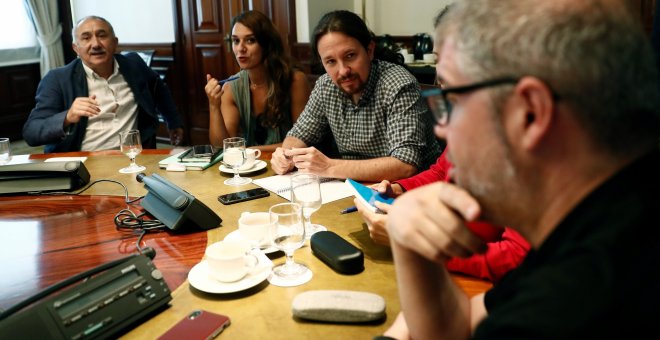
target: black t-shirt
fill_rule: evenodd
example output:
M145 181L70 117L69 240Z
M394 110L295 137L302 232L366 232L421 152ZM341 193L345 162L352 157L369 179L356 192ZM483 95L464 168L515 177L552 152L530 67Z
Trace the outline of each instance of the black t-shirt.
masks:
M648 334L652 337L659 336L656 332L660 324L660 224L657 217L660 212L660 153L653 152L625 168L589 195L564 219L537 251L531 251L523 263L486 294L485 303L489 316L477 328L473 338L547 338L556 339L579 338L630 338L640 334Z

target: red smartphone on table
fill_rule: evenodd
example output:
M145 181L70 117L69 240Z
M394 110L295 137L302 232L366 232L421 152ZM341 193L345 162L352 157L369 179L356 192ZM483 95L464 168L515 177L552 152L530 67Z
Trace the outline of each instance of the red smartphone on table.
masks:
M176 324L165 333L158 338L160 340L177 340L181 339L192 340L209 340L214 338L222 332L226 327L230 325L230 320L228 316L214 313L202 310L195 310Z

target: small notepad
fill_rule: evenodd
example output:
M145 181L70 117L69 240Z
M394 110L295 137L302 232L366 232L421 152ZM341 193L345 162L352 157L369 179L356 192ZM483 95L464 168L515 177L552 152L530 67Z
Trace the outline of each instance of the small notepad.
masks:
M58 162L75 161L79 161L84 163L86 161L87 157L52 157L47 159L43 161L46 162Z
M222 159L222 153L219 153L213 161L207 162L182 162L179 157L185 153L186 153L190 150L185 150L185 151L169 156L163 160L159 161L159 167L166 169L174 164L175 167L180 165L185 166L185 170L204 170L221 161Z
M253 183L278 195L288 200L291 200L290 185L291 187L291 177L298 172L294 172L283 175L277 175L253 180ZM352 194L351 190L346 186L342 180L331 178L320 178L320 185L322 200L323 204L351 196Z

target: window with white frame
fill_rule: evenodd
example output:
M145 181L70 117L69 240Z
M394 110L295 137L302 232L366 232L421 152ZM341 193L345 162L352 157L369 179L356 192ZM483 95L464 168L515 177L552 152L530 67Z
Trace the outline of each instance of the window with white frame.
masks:
M0 66L39 62L39 47L34 26L28 16L23 0L2 0L2 8L0 11L0 32L4 32L0 37Z

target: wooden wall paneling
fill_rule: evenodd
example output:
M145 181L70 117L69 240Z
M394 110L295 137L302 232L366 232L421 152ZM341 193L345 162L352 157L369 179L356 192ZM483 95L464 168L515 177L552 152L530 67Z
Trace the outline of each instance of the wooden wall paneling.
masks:
M298 64L301 67L302 71L308 74L313 74L312 67L314 57L309 43L294 43L291 47L291 53L292 57Z
M252 9L259 11L265 14L269 17L280 34L283 40L286 50L291 51L292 46L297 41L295 3L295 0L252 0Z
M650 35L653 27L653 21L655 10L656 0L643 0L640 7L642 24L646 32Z
M72 31L73 25L72 20L72 13L70 4L70 0L57 0L60 20L62 27L62 43L64 55L65 63L68 63L73 60L77 57L75 53L72 48L72 44L73 40L72 35Z
M291 0L272 1L272 8L271 17L274 24L278 29L284 41L285 48L290 52L293 44L297 42L296 22L295 1Z
M195 10L193 13L195 17L195 24L194 31L199 32L205 32L214 33L220 31L220 19L218 16L219 12L218 9L219 4L213 0L194 0L195 6Z
M626 3L634 15L638 17L643 28L650 36L652 29L656 0L626 0Z
M230 37L230 21L232 17L246 9L247 5L246 1L240 0L191 0L181 2L181 15L183 34L182 38L184 51L185 65L188 104L189 144L208 144L208 101L204 89L206 82L206 74L210 74L214 77L222 79L238 71L230 46L225 40Z
M22 128L30 112L35 104L34 98L38 84L40 80L40 69L38 63L34 63L0 68L0 137L7 137L13 140L22 139Z
M205 93L204 88L206 82L205 75L210 74L216 77L223 78L225 77L220 75L225 73L222 61L222 42L220 45L216 44L198 44L195 46L196 50L196 58L197 70L191 77L197 88L196 96L191 98L195 98L196 112L190 115L190 125L191 145L202 144L208 144L208 127L209 121L208 100Z
M271 0L253 0L252 3L252 9L255 10L262 12L270 18L272 18L272 11L273 5ZM289 0L287 0L278 0L278 2L285 2Z

